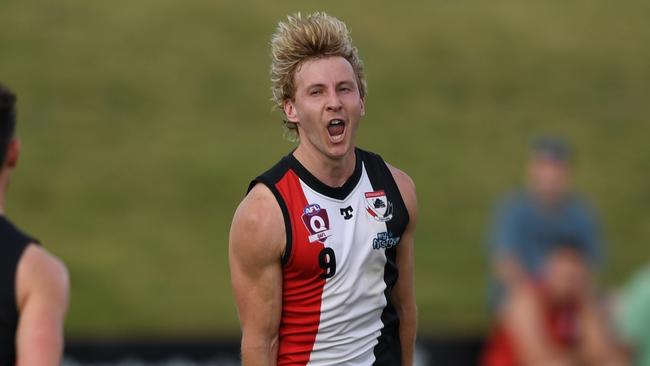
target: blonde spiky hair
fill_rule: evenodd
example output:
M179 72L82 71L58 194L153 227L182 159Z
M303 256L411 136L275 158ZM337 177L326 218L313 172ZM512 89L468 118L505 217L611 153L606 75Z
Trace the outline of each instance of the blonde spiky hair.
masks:
M272 87L273 100L277 108L282 110L285 100L293 100L295 93L295 73L304 62L311 59L339 56L345 58L351 65L355 73L361 98L365 98L367 85L365 80L362 61L359 57L357 48L352 45L352 40L346 25L342 21L323 12L315 12L304 17L299 13L288 16L286 21L279 22L276 31L271 38L271 55L272 59L270 72ZM294 125L288 122L287 127L291 129L296 129Z

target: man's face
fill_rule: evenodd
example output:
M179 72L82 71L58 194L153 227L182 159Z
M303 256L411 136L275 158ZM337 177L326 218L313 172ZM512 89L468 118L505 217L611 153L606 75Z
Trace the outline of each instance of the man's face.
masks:
M559 162L548 158L540 157L534 157L530 164L528 172L529 186L533 193L546 203L554 203L568 190L569 178L569 165L565 162Z
M297 123L300 140L300 144L318 151L331 159L340 159L353 150L359 122L364 113L364 102L360 95L356 76L350 63L342 57L330 57L310 60L303 63L297 71L294 78L295 88L294 100L286 101L284 107L285 114L290 122Z
M545 261L543 273L543 280L552 301L559 303L573 302L581 298L584 293L588 290L590 284L588 270L584 259L580 253L573 249L565 248L561 248L555 250L549 254Z

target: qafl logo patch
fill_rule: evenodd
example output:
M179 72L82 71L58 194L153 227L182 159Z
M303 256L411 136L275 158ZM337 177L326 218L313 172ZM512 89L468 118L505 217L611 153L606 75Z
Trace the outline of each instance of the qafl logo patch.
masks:
M378 190L380 191L365 192L366 208L367 212L374 220L382 222L386 222L392 219L393 215L393 206L391 202L389 202L385 193L384 190Z
M329 224L329 218L325 209L320 207L318 204L309 204L304 208L304 212L302 216L302 220L310 234L308 238L310 243L318 241L324 242L326 238L332 235Z

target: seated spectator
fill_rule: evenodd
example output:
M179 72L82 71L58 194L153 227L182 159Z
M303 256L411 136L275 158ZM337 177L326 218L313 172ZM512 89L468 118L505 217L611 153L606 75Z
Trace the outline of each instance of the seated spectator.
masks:
M483 366L591 365L624 365L623 359L613 341L596 298L593 283L582 247L576 240L558 240L558 244L553 247L546 256L537 279L517 287L509 292L502 305L482 359Z

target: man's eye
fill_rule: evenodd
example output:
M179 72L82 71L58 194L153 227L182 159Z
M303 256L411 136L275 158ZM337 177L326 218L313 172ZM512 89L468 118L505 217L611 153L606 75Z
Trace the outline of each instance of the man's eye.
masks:
M312 90L310 93L310 95L317 95L321 94L321 91L319 90Z

